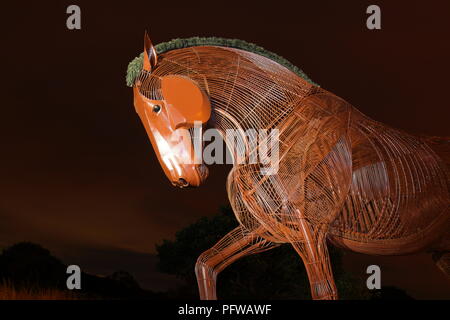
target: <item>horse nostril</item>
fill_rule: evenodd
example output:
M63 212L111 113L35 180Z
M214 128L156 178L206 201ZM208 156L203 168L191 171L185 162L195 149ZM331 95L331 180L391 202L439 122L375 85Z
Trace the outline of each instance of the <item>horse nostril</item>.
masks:
M178 181L180 186L185 187L186 187L190 184L183 178L179 178Z

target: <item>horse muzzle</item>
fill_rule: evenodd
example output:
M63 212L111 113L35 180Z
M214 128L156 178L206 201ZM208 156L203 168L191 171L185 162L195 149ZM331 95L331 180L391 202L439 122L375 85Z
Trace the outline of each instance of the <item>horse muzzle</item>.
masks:
M209 169L203 164L198 165L193 165L183 166L181 172L180 176L175 176L169 177L173 186L181 188L193 187L197 187L204 183L208 175Z

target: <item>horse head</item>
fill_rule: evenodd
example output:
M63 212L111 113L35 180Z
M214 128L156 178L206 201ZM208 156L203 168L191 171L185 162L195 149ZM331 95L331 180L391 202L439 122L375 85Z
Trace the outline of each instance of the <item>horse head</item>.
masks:
M170 74L161 77L152 75L152 71L158 66L158 58L157 53L146 32L144 38L143 66L140 74L133 87L135 108L145 128L154 150L165 174L172 184L179 187L198 186L202 184L208 175L208 169L201 161L201 157L194 148L193 137L190 136L195 125L204 124L209 120L211 113L211 105L207 94L199 87L195 81L185 76Z

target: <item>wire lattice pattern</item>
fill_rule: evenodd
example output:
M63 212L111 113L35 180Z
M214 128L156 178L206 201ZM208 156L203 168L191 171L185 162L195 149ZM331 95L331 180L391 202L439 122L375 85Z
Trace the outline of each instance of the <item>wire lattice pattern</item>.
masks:
M370 119L346 102L333 94L313 85L272 60L244 50L214 46L197 46L169 51L159 56L157 65L152 72L142 71L137 81L141 93L149 99L162 99L159 80L166 75L182 75L195 81L209 97L212 105L211 124L225 136L227 128L242 132L243 146L247 155L258 148L258 141L244 136L247 129L280 129L278 173L271 175L262 175L260 164L235 164L226 181L229 199L240 225L199 257L195 270L198 280L201 299L216 299L216 276L228 265L239 258L273 248L282 243L291 243L303 260L310 280L312 297L316 299L336 299L337 295L327 249L327 239L337 245L359 252L374 254L402 254L428 249L448 237L449 215L449 185L448 158L442 159L443 150L448 151L448 141L420 138L389 127Z

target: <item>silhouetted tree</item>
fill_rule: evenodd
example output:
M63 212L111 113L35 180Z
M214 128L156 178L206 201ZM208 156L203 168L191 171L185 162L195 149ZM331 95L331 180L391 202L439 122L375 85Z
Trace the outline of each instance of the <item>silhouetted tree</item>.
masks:
M59 260L51 255L50 252L39 245L28 242L21 242L10 247L4 250L0 256L0 280L6 281L11 283L17 287L26 286L36 286L42 288L60 288L65 287L66 278L67 278L65 265Z
M114 281L119 285L128 290L141 290L140 286L139 285L132 275L126 271L120 270L118 270L106 278L108 278Z
M37 244L26 242L21 242L10 247L4 250L0 256L0 284L5 283L18 289L22 288L40 291L39 290L47 288L67 290L66 282L68 275L66 272L67 266L58 259L51 255L49 251ZM135 279L127 271L118 271L107 277L101 277L82 272L81 275L81 290L71 291L77 294L81 298L107 298L130 299L136 298L141 299L161 299L166 297L162 294L157 294L150 291L141 289Z

